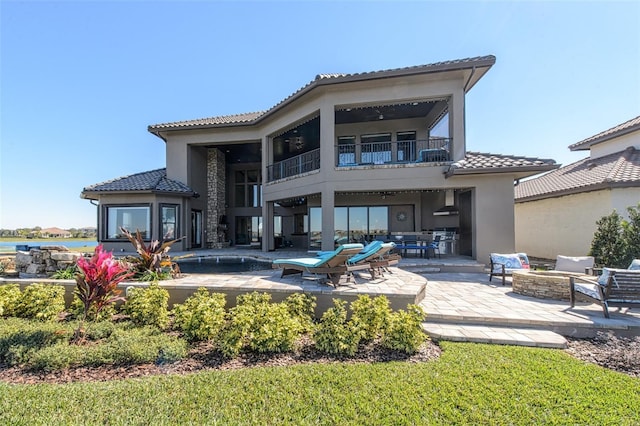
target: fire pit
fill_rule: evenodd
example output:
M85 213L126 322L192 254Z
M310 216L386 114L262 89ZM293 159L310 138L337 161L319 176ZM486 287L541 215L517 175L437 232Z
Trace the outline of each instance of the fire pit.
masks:
M569 300L570 290L569 278L572 276L578 276L595 278L584 274L559 271L514 271L512 275L512 288L514 293L544 299Z

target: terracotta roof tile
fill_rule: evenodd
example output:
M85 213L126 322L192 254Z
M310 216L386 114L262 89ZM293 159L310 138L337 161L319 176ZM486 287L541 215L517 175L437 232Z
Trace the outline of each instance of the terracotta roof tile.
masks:
M148 191L153 192L165 192L188 195L192 195L194 191L186 185L181 182L166 178L166 168L149 171L139 173L117 178L104 182L95 184L84 188L82 192L82 196L86 197L85 195L90 193L111 192Z
M369 72L345 74L341 73L318 74L316 78L268 110L254 113L240 114L158 124L147 126L150 132L172 129L178 129L214 126L223 126L255 123L273 111L295 98L319 85L326 84L331 84L362 79L369 79L382 78L415 73L424 73L465 69L477 66L489 67L495 63L495 55L477 57L453 60L415 66Z
M632 119L581 141L569 146L569 149L573 151L584 150L588 150L593 145L636 130L640 130L640 116Z
M446 175L482 173L498 173L502 171L545 171L557 168L558 164L553 159L542 159L538 158L475 152L467 152L464 159L452 163Z
M588 191L615 186L640 186L640 150L631 147L623 151L594 159L590 158L583 159L533 179L521 182L516 186L515 195L517 201L526 201Z

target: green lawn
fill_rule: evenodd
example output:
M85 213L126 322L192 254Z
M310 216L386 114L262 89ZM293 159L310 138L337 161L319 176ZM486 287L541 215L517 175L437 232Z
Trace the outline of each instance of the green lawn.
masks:
M442 357L434 362L414 364L399 362L358 365L335 364L286 367L254 368L232 371L216 371L184 376L166 376L102 383L86 383L63 385L0 385L0 424L141 424L293 424L421 424L602 424L629 425L640 424L640 380L578 361L561 351L554 350L444 342Z

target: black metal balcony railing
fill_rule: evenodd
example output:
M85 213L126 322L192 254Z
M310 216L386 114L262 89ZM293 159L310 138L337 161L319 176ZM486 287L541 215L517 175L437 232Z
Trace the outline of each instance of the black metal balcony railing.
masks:
M269 182L309 172L320 168L320 150L316 149L276 163L272 165L267 166L267 181Z
M387 142L363 143L359 144L341 145L336 145L336 165L341 166L351 166L375 164L399 164L429 162L442 162L451 161L450 148L451 138L431 138L427 140L414 140Z

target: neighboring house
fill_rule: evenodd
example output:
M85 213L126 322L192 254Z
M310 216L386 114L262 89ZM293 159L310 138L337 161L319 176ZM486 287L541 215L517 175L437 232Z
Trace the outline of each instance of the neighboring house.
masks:
M267 111L153 125L148 130L166 143L166 169L140 173L84 188L82 197L99 201L98 239L109 249L126 249L129 245L123 238L118 228L139 229L149 238L156 239L173 229L176 236L186 236L177 249L255 245L266 251L285 246L330 251L337 242L370 240L374 238L393 239L399 234L426 234L442 233L456 238L447 245L447 250L487 261L490 251L514 251L514 180L557 168L555 161L466 151L465 118L465 95L495 63L495 56L486 56L404 68L355 74L323 74Z
M71 232L55 227L43 229L39 231L33 231L29 234L38 235L42 238L71 238L72 236Z
M572 151L589 150L588 157L538 177L522 182L516 186L516 248L535 257L555 259L557 255L583 255L588 254L596 227L596 221L615 210L624 217L627 217L627 207L637 206L640 199L640 116L569 146Z

